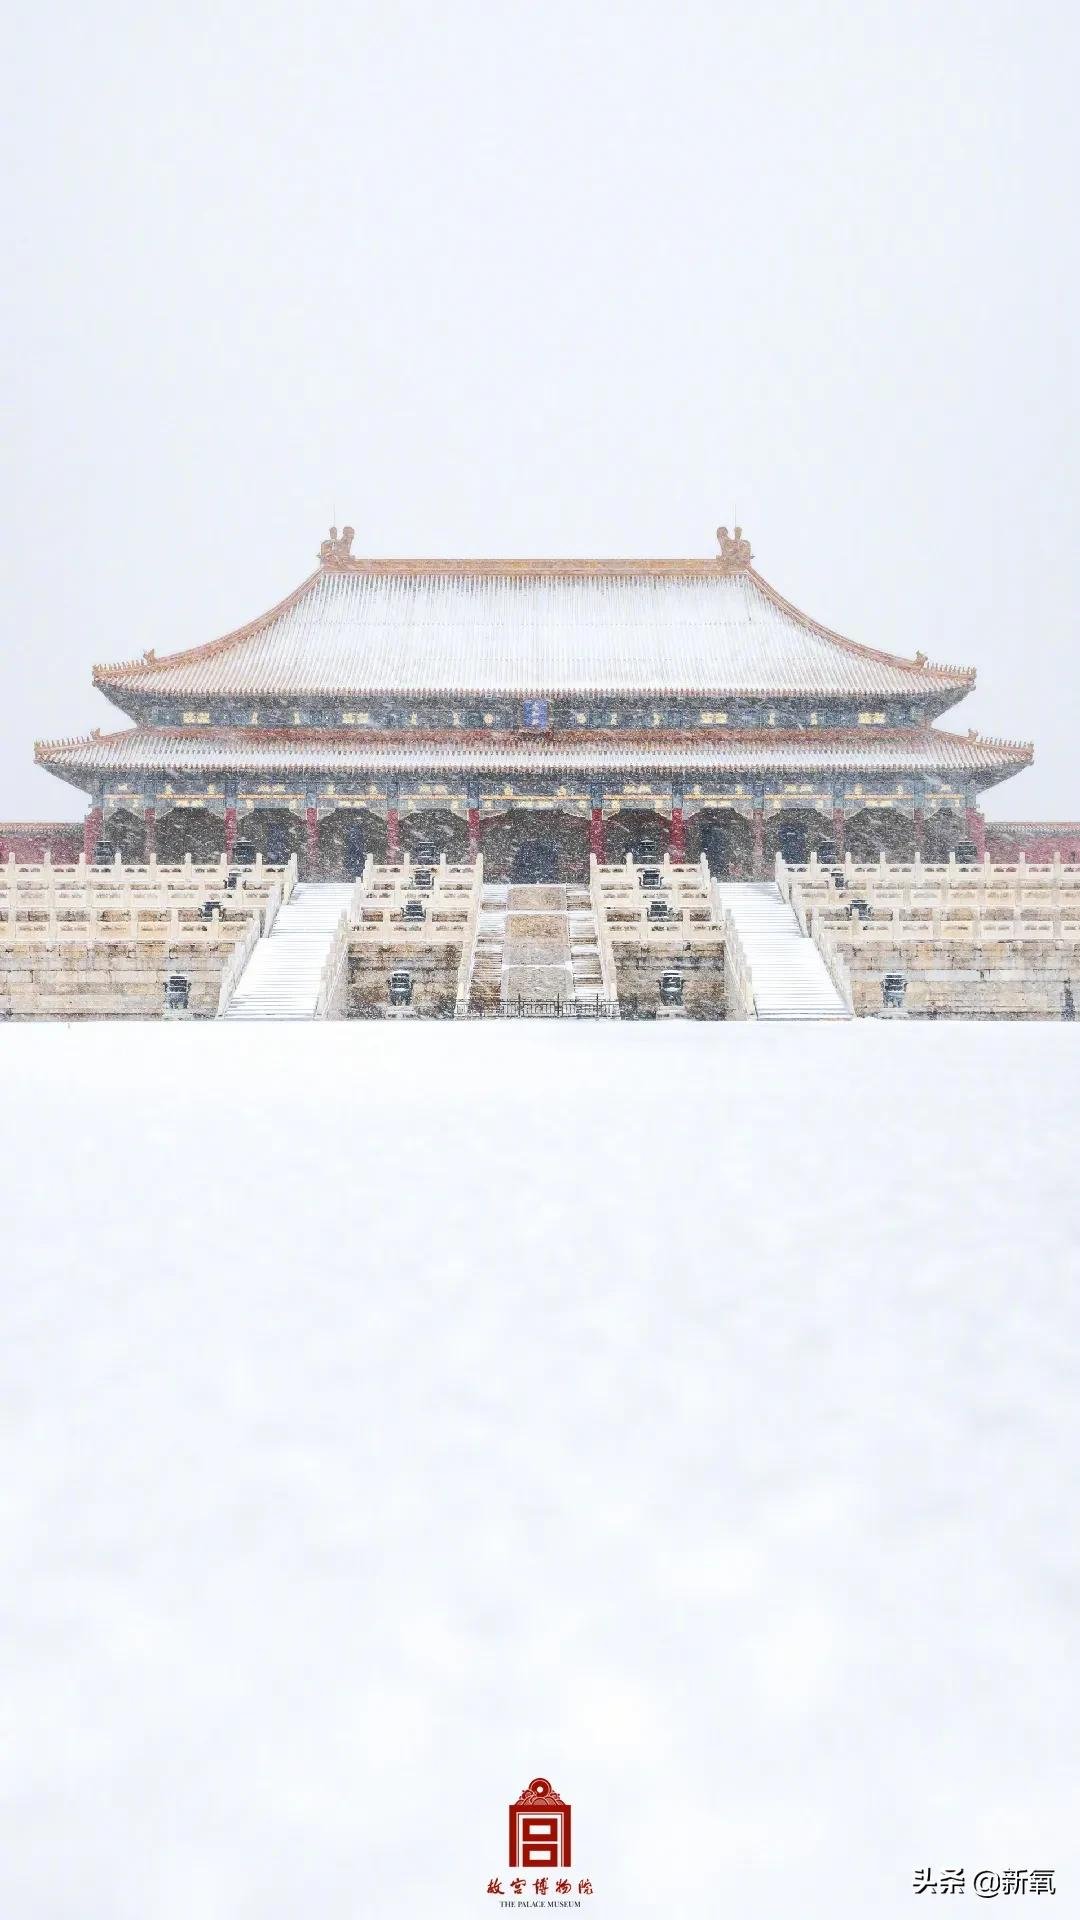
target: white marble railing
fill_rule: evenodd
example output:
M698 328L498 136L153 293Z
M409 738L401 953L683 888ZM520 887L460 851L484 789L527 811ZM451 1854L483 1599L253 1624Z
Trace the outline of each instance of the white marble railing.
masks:
M234 949L223 973L220 985L217 1008L217 1018L222 1016L236 988L251 955L261 936L260 921L253 917L243 937Z
M365 874L356 881L334 931L330 950L322 970L313 1017L317 1019L346 1017L349 945L350 934L360 915L360 905L369 875L370 861L365 864Z
M483 885L483 857L479 854L476 860L473 890L470 898L456 985L455 1002L455 1018L464 1018L468 1012L472 975L475 958L476 935Z

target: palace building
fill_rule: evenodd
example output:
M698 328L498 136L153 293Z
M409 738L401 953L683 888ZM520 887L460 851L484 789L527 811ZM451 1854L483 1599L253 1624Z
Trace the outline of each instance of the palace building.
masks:
M795 608L760 575L741 529L719 529L717 554L701 559L386 560L354 557L351 527L323 541L316 570L270 611L211 643L94 669L94 682L132 724L83 738L38 743L36 761L87 794L86 857L208 861L245 843L273 864L297 855L302 875L337 881L408 854L463 863L481 853L489 881L581 884L595 859L696 861L703 852L714 875L738 879L771 873L777 852L797 863L813 852L939 860L963 843L985 851L981 793L1029 764L1033 748L936 724L973 688L974 669L933 664L920 645L901 658L842 637Z

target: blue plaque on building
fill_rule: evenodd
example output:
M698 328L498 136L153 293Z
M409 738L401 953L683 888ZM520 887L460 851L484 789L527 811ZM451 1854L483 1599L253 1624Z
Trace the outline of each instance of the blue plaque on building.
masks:
M523 702L523 724L526 729L537 730L546 730L550 725L549 702L545 699L530 699Z

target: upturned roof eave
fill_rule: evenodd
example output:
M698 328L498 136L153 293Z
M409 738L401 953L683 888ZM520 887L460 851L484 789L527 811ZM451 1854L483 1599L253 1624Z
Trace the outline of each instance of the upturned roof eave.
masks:
M317 581L325 570L321 565L272 608L253 620L213 640L164 656L158 661L153 649L148 649L141 659L92 666L92 682L95 687L106 688L111 684L122 686L129 683L133 677L148 670L164 670L194 659L209 657L260 632L295 606Z
M897 670L934 678L942 686L975 687L976 668L935 663L921 656L910 658L891 654L883 650L872 648L828 628L781 595L753 566L744 569L758 588L778 609L799 622L819 637L859 657Z

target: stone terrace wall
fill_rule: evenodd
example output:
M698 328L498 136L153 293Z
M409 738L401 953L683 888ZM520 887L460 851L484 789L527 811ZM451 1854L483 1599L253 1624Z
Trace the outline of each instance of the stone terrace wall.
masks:
M408 945L353 941L349 949L346 1015L351 1018L384 1018L403 1017L450 1018L454 1017L463 945L449 941L430 946L414 941ZM390 975L397 971L408 971L413 981L412 998L407 1008L392 1007L389 995Z
M913 865L829 866L813 862L797 868L778 861L777 878L802 925L808 929L858 1016L901 1017L1074 1019L1080 992L1080 870L1055 859L1040 867L1020 856L1008 863Z

